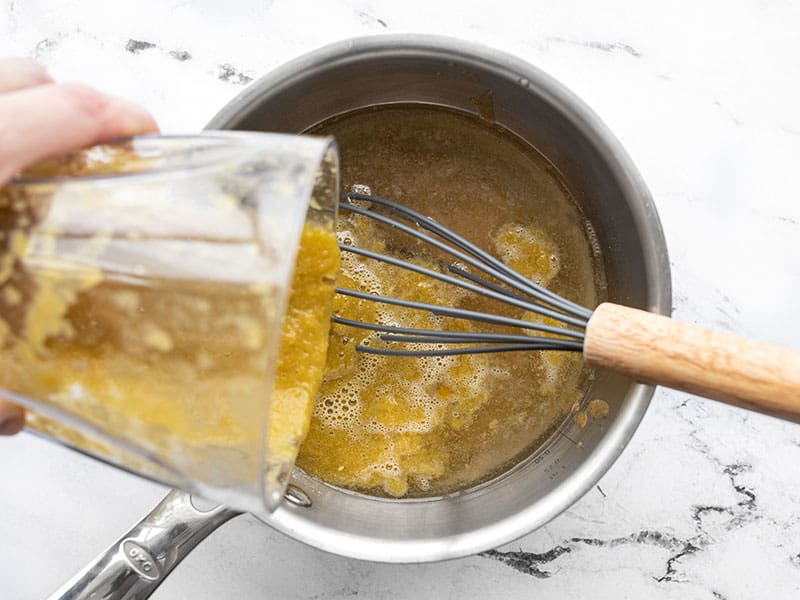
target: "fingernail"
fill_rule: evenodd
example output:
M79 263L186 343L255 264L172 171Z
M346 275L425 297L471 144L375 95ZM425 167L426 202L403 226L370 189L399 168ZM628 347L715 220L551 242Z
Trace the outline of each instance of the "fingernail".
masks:
M133 135L147 133L157 133L159 129L157 124L153 117L144 109L140 106L129 102L124 102L125 109L122 124L122 128L126 135Z
M24 426L24 417L20 416L12 416L1 422L0 423L0 435L12 435L18 433Z

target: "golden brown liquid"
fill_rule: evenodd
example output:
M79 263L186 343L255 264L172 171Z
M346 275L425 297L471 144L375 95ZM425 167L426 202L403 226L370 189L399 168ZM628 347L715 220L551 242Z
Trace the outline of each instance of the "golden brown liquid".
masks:
M319 225L308 223L302 232L287 310L283 320L280 336L280 349L276 368L274 389L271 397L269 427L267 440L269 460L281 465L293 465L301 443L305 438L309 428L314 402L322 382L329 340L330 317L335 283L340 264L339 250L334 233Z
M78 237L60 229L52 218L54 191L10 186L0 191L0 387L76 416L110 436L163 460L190 476L203 470L204 483L223 486L259 482L265 456L268 477L279 477L290 469L309 424L313 402L321 382L328 341L330 312L339 254L334 233L326 226L311 221L303 228L286 315L276 315L280 291L258 276L258 236L234 246L232 273L252 263L255 280L201 280L155 275L143 266L126 274L105 268L122 245L156 243L144 237L97 232ZM149 472L149 466L109 445L106 441L29 410L28 425L128 467ZM73 157L39 169L39 174L94 174L134 169L138 157L123 152L97 164ZM173 244L172 264L197 259L198 239ZM272 336L275 320L282 318L279 355ZM276 363L274 391L268 388L270 363ZM262 438L265 419L269 425L265 451ZM80 197L81 202L92 203L91 194Z
M564 418L585 389L588 376L579 354L522 352L437 358L378 357L355 352L357 343L383 344L367 331L333 325L325 379L315 408L310 431L301 449L297 464L310 474L333 484L378 495L419 496L449 493L491 478L531 452ZM590 308L598 303L602 277L593 258L584 219L549 163L529 147L469 116L434 109L395 107L358 112L317 126L312 133L336 136L341 152L343 190L355 184L369 185L373 194L400 202L431 217L504 260L518 271L564 296ZM533 317L425 277L345 254L338 285L382 294L524 318ZM342 211L338 228L340 239L437 267L452 263L423 246ZM337 295L333 311L347 318L413 327L487 330L486 326L448 320Z

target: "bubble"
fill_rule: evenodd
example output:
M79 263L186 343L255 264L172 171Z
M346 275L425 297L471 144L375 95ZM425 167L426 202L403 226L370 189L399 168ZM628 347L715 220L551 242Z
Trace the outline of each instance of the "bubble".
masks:
M373 195L372 191L370 186L365 184L356 183L351 186L351 192L357 194L369 195Z
M352 436L353 452L363 454L362 461L369 463L357 477L371 486L383 486L389 494L400 489L400 484L411 483L419 490L428 490L437 481L430 465L448 452L444 439L436 433L452 419L459 419L458 428L467 428L489 397L489 390L501 380L505 388L513 385L512 372L495 356L444 356L415 359L401 359L357 354L357 372L347 376L345 385L329 393L331 415L322 415L332 431L346 432ZM455 305L474 293L411 275L412 286L398 284L397 268L359 257L351 253L342 253L342 268L354 282L347 285L374 295L402 296L409 293L415 300ZM532 226L512 222L505 230L510 239L497 241L495 252L502 260L524 262L534 256L537 268L548 276L537 278L543 283L561 266L554 246ZM452 329L454 321L435 315L382 304L364 302L369 308L369 316L342 312L343 317L373 321L388 326L404 326L431 329ZM371 225L361 223L366 219L353 215L340 239L358 245L361 240L370 242ZM544 386L557 386L560 371L559 364L536 358L535 366ZM377 335L360 333L341 336L342 345L361 343L367 346L384 347L388 344L376 339ZM398 408L379 406L374 399L391 395ZM408 344L409 349L450 348L447 344ZM381 243L377 247L367 244L370 249L390 253ZM432 264L431 268L446 269L447 264ZM469 271L469 266L455 262L455 266ZM433 432L433 436L422 437L418 443L415 433L424 436ZM464 325L479 330L482 325ZM400 439L396 434L413 434ZM353 356L351 351L340 356ZM503 423L496 428L503 431Z
M591 223L587 219L584 223L584 230L585 232L594 256L599 258L601 255L601 248L595 231Z

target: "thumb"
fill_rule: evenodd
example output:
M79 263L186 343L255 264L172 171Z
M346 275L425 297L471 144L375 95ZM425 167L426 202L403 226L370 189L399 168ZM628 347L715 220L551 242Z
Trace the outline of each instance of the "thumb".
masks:
M101 93L86 86L74 84L46 84L24 89L0 95L0 186L19 171L41 160L119 137L157 131L157 126L152 117L143 109L135 105Z

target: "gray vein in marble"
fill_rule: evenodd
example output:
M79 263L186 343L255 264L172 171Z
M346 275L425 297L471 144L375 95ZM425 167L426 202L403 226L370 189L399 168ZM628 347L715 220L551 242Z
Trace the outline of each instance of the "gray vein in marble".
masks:
M368 13L364 11L359 11L358 15L362 23L367 24L376 24L380 25L383 29L388 29L388 24L383 19L375 17Z
M730 109L725 106L718 100L714 99L713 104L723 111L731 120L735 125L740 126L744 123L739 119L736 116Z
M732 506L712 505L695 505L691 507L691 517L695 524L696 535L683 538L659 530L643 530L611 539L574 537L556 544L550 550L540 553L518 551L512 552L491 551L483 553L479 556L496 560L522 573L538 578L549 578L553 572L544 568L561 556L575 551L581 546L606 549L629 544L641 544L665 549L671 553L666 561L663 573L653 576L654 580L660 583L682 582L686 579L679 569L682 563L717 542L705 521L706 517L713 514L725 516L724 530L730 531L760 518L756 491L739 481L742 475L752 470L752 465L744 462L725 463L713 454L710 447L699 437L699 431L695 427L689 435L695 449L719 468L720 474L726 477L733 489L741 498ZM795 567L800 568L800 554L790 558ZM693 420L677 410L683 420L694 426ZM686 399L678 405L679 409L689 406L692 399ZM721 594L716 593L715 598L725 598ZM598 485L599 492L607 496Z
M131 38L127 42L125 46L126 51L134 54L138 54L142 51L158 47L154 43L142 40L136 40Z
M552 572L540 569L540 565L549 563L561 556L572 551L572 547L559 545L543 553L536 553L520 551L502 552L495 550L490 550L482 553L478 556L494 559L508 566L521 573L542 579L552 577Z
M740 311L733 303L728 295L723 294L720 290L714 289L715 293L720 297L721 301L714 303L714 310L723 317L714 321L721 328L728 331L735 329L739 321Z
M689 302L689 297L685 294L684 294L677 290L673 290L673 312L679 307ZM671 268L674 269L674 266L671 262Z
M253 78L245 74L227 62L217 65L217 79L224 82L236 85L246 85L251 82ZM126 45L126 50L134 54L155 48L163 51L157 44L142 40L129 39ZM167 52L170 57L181 62L185 62L193 59L192 55L189 51L181 49L175 49Z
M689 437L692 441L693 447L701 454L721 468L722 473L727 476L734 490L744 498L736 505L750 512L755 511L757 507L757 498L754 490L739 483L737 477L752 469L752 465L745 463L725 463L715 456L707 443L700 439L699 434L700 430L696 428L689 431ZM678 415L690 425L695 426L694 421L678 410ZM689 406L694 400L690 398L681 404L680 409ZM733 520L738 520L747 515L739 512Z
M179 61L184 62L192 59L192 54L185 50L169 50L169 55L173 58Z
M17 16L15 13L15 3L13 0L8 3L8 10L10 21L10 31L16 30L17 26Z
M684 543L674 536L657 531L651 530L644 530L627 535L607 540L596 538L571 538L571 542L584 544L590 546L603 547L607 547L611 548L632 543L651 545L664 548L668 550L673 550L680 546Z
M742 473L752 469L751 464L731 464L725 466L724 473L729 476L731 484L736 492L745 498L737 504L748 511L754 511L757 507L756 500L756 496L753 490L737 483L736 477ZM736 518L741 517L741 515Z
M716 591L712 591L713 597L716 600L727 600L727 598L722 594Z
M773 218L776 220L790 224L795 226L799 224L798 221L792 218L778 215L777 215Z
M35 45L33 55L36 60L40 59L44 54L48 53L58 46L58 40L50 38L44 38Z
M692 271L683 271L681 266L671 261L670 265L673 271L675 286L673 293L673 315L679 314L685 310L692 315L682 318L692 324L719 329L723 331L736 333L740 332L742 319L741 310L728 295L718 288L706 289L690 296L682 290L689 288L698 290L701 282ZM702 302L702 306L697 305Z
M698 527L702 528L702 515L711 511L730 515L730 520L726 526L729 530L742 525L746 522L760 518L757 512L757 497L755 491L739 482L738 477L752 469L752 465L745 463L734 463L726 464L713 454L711 449L699 436L699 429L695 428L688 433L693 446L698 452L720 468L722 473L727 476L732 488L743 498L733 507L722 507L696 506L692 518L698 523ZM684 415L682 410L676 410L677 414L689 424L695 426L693 420ZM691 398L679 405L679 409L687 407L690 403Z
M693 508L692 518L696 523L698 528L702 528L703 517L708 513L725 514L733 517L733 511L728 507L713 505L695 505Z
M691 555L701 550L703 548L696 545L691 541L686 541L680 551L669 558L666 565L666 572L661 576L654 579L660 583L667 582L678 582L683 581L680 577L674 564L684 557Z
M251 82L253 78L244 74L240 71L228 63L218 65L218 79L225 82L240 85L245 85Z
M580 46L609 53L613 53L622 52L634 57L638 58L642 56L641 52L632 46L621 42L609 42L593 40L585 41L572 40L559 37L548 37L546 41Z
M130 38L125 45L125 50L133 54L139 54L143 51L154 49L157 49L168 54L172 58L181 62L185 62L193 58L191 53L183 49L175 49L167 51L158 45L152 42Z
M669 534L653 530L643 530L624 536L610 539L588 538L574 537L542 553L518 551L504 552L493 550L480 554L480 556L496 560L512 568L521 573L533 576L537 578L547 578L552 576L552 572L541 568L541 566L553 562L561 556L574 551L580 545L592 547L609 548L631 544L643 544L662 548L675 553L668 559L665 569L665 574L660 577L653 577L658 581L673 581L676 573L674 563L683 556L695 552L700 549L691 540L686 541Z

